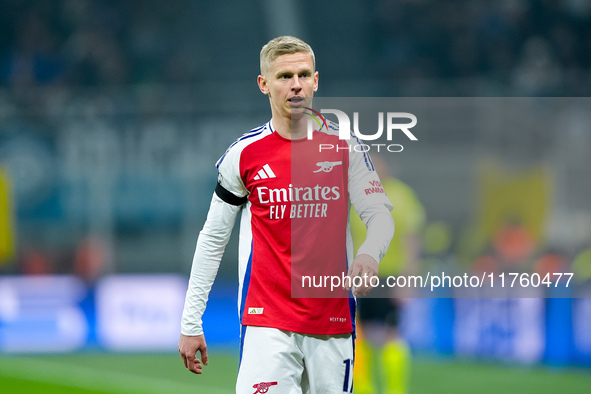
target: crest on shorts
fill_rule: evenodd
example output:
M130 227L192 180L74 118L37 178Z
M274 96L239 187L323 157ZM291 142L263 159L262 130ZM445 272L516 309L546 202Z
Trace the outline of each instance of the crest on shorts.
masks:
M254 388L257 390L252 394L267 393L270 387L278 384L277 383L276 381L274 382L263 382L256 384L253 385L253 389Z

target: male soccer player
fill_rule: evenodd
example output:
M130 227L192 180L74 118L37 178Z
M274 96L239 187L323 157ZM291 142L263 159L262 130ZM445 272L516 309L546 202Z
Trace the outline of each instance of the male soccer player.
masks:
M272 117L269 122L245 134L230 146L217 163L218 181L205 225L198 238L183 314L179 351L186 367L199 375L208 361L206 344L201 322L208 295L236 218L241 213L239 257L239 315L241 326L240 364L236 386L236 393L352 393L352 381L355 301L350 295L351 283L344 281L346 289L340 288L329 294L328 289L309 289L303 283L304 277L324 272L360 277L374 277L378 271L378 263L388 248L394 229L390 203L385 194L374 186L380 182L368 154L350 149L353 140L339 140L337 124L325 123L308 138L308 117L306 113L318 84L314 53L309 45L295 37L281 36L264 45L260 55L261 67L258 83L261 92L269 97ZM348 223L351 202L368 228L367 238L354 259ZM361 281L353 291L354 295L366 295L371 289L369 281ZM340 147L329 152L318 149L320 142Z

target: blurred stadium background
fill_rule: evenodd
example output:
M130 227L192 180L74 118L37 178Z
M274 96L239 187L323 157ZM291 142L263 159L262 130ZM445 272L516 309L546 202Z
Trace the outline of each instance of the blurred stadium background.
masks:
M428 224L422 234L422 261L429 270L457 266L472 270L509 265L516 271L574 272L581 292L542 294L540 298L452 299L443 297L410 299L405 308L403 330L415 354L410 392L470 393L591 392L591 336L591 160L591 2L580 0L431 1L424 0L324 2L281 0L207 2L194 0L0 0L0 392L169 392L232 393L237 365L238 324L236 317L236 239L227 248L204 322L212 364L202 378L187 373L175 353L184 294L196 238L204 221L216 179L213 164L237 136L269 119L268 103L255 86L260 46L276 35L293 34L309 42L316 51L321 97L524 97L529 99L505 102L484 117L467 118L442 106L445 100L420 102L420 110L449 114L448 127L432 132L422 145L388 158L397 175L413 188L426 208ZM532 103L543 103L533 113L523 107ZM554 111L561 98L569 98L564 108ZM461 110L472 110L466 99Z

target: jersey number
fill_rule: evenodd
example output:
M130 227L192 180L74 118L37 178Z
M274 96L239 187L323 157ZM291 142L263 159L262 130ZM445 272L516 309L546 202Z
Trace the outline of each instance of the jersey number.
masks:
M345 359L343 362L345 365L345 374L343 386L343 392L347 393L352 393L353 391L353 381L352 376L353 364L353 360L349 359Z

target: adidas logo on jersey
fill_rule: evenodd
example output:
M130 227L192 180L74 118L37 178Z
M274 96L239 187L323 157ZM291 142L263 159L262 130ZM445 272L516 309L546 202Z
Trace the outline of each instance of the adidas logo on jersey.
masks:
M259 314L257 315L263 314L263 312L264 308L260 308L250 307L252 308L248 308L248 314Z
M261 170L259 170L257 174L254 178L254 180L264 179L271 178L276 178L276 176L268 164L265 164Z

